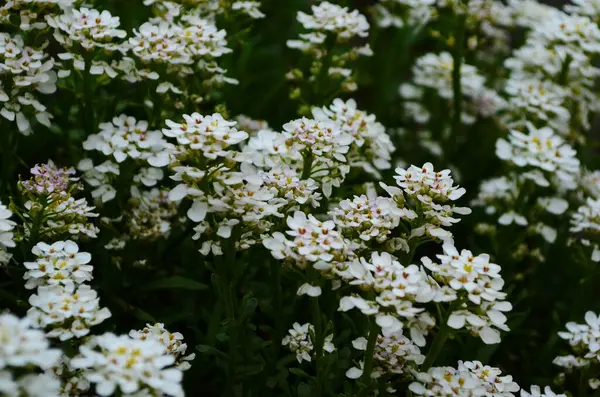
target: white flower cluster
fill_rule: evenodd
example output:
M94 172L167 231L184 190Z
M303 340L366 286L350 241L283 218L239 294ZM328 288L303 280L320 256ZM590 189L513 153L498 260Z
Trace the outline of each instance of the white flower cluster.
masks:
M153 325L147 323L146 327L139 331L135 330L130 331L129 336L134 339L139 340L155 340L163 344L166 353L174 356L176 367L183 371L188 370L191 366L189 362L195 358L194 352L186 356L187 345L183 341L183 336L180 332L171 333L165 329L164 324L160 323L157 323Z
M597 93L593 90L595 82L600 73L600 69L589 60L600 52L600 28L587 16L578 12L584 8L578 7L564 7L570 14L532 2L516 7L516 14L525 19L521 23L532 28L523 47L514 52L513 57L506 60L505 64L512 72L505 91L512 97L505 121L513 126L522 125L525 120L524 113L530 109L544 127L544 122L559 134L565 136L579 133L579 126L586 130L590 128L589 114L599 110Z
M408 27L418 27L427 23L437 12L435 8L437 0L383 0L375 6L377 24L382 28L391 27L399 28Z
M54 366L52 370L56 376L60 378L61 382L60 397L82 397L87 395L91 386L89 382L83 375L80 370L73 368L70 362L70 358L63 354L58 363Z
M333 186L339 187L350 170L346 156L350 148L352 141L351 135L343 131L331 120L322 121L303 118L288 122L284 125L282 135L291 152L302 153L304 160L302 174L302 179L311 178L321 183L324 195L330 197Z
M425 309L415 307L415 303L423 303L433 301L435 294L427 275L422 269L415 265L404 266L387 252L372 252L370 260L360 258L348 265L340 274L344 278L352 285L356 285L365 290L372 290L377 294L374 300L366 299L356 294L345 296L340 299L339 310L343 312L356 308L366 315L374 315L378 324L382 329L384 335L390 335L401 331L404 325L401 319L412 320Z
M489 261L489 255L483 254L475 256L468 250L459 251L452 245L446 243L443 247L444 251L443 255L436 255L441 263L436 263L426 256L421 259L424 266L431 271L433 277L439 284L436 288L436 301L457 302L448 318L447 325L454 329L466 328L472 334L480 337L485 344L495 344L500 342L500 333L496 328L506 331L510 331L506 324L507 319L504 313L512 310L512 306L509 302L505 301L506 293L502 292L504 281L499 273L501 267Z
M120 173L119 165L111 160L107 160L100 164L95 165L91 159L87 158L81 160L78 164L77 169L82 172L82 179L94 189L91 192L92 197L100 202L105 203L114 199L117 193L116 189L113 185L113 182Z
M361 37L367 37L369 26L367 19L356 10L351 11L338 5L324 1L317 5L311 7L312 14L307 14L303 12L298 12L298 20L306 30L311 30L329 32L334 32L339 40L348 40L356 36Z
M78 285L91 280L93 267L89 263L91 260L91 255L86 252L79 252L79 247L72 241L69 240L56 242L51 245L44 243L39 243L32 248L32 252L37 258L35 262L24 262L24 265L28 270L23 277L26 281L25 288L32 289L45 285L69 285L76 284Z
M314 326L310 323L306 323L302 325L298 323L294 323L293 328L288 331L289 335L285 336L281 344L288 347L292 352L296 354L297 361L300 363L303 361L312 362L313 352L315 348L313 338L315 334ZM324 338L322 350L325 352L330 353L337 350L332 342L333 334L332 334Z
M566 189L576 189L576 181L580 172L580 163L576 156L576 151L559 136L555 134L551 128L547 127L538 129L528 122L528 133L525 134L516 130L512 130L507 140L500 138L496 144L496 155L501 159L510 162L519 167L533 167L549 173L552 178L556 178L556 184ZM546 184L542 180L541 185Z
M37 293L29 297L29 302L32 306L29 310L27 315L37 327L47 329L48 336L66 340L73 338L80 338L88 334L91 327L100 323L112 315L107 308L100 308L99 299L96 292L84 283L92 279L92 266L88 265L91 260L91 254L84 252L79 252L79 247L72 241L58 241L50 245L41 242L32 248L32 252L38 259L34 262L25 262L25 266L28 270L23 277L27 280L26 288L30 289L37 288Z
M130 209L126 217L128 236L133 239L154 240L161 237L167 237L171 231L173 219L177 216L177 212L178 202L169 200L167 191L163 191L156 188L141 191L133 186L131 190Z
M454 60L451 54L446 51L439 54L429 53L417 59L413 69L413 82L400 85L400 95L404 100L404 106L405 114L419 123L424 124L431 118L431 113L423 104L425 95L427 90L432 90L441 98L451 103L454 97L453 86L453 80ZM460 69L460 75L462 92L465 97L465 106L461 115L461 121L466 124L473 124L478 116L485 117L490 117L505 106L503 99L493 90L485 87L485 79L473 65L463 64Z
M78 178L72 177L76 170L63 168L57 168L51 161L46 164L38 165L31 169L32 177L26 181L19 182L19 187L21 191L28 200L24 205L23 216L28 220L25 224L25 237L33 238L32 234L35 233L38 239L42 237L50 239L56 239L66 234L76 238L83 236L95 239L99 230L94 224L90 223L90 219L99 216L92 211L96 208L89 206L85 198L76 199L72 196L82 187L77 183Z
M417 396L471 397L480 396L511 397L516 397L513 393L519 391L520 387L514 382L512 376L508 375L502 376L500 369L484 365L478 361L458 361L458 368L448 367L435 367L431 368L426 372L416 374L416 381L410 384L409 389Z
M348 8L323 1L317 5L311 5L312 14L307 14L299 10L297 18L307 33L301 33L299 39L287 40L287 47L294 49L298 49L312 56L314 66L310 72L309 82L315 82L324 76L341 80L341 88L346 91L355 91L357 87L353 70L347 67L348 62L354 60L360 56L372 56L372 51L368 44L361 46L353 45L352 40L358 38L364 38L368 37L369 24L365 16L354 10L350 11ZM302 79L302 72L296 73L292 72L287 76L291 79ZM332 55L334 45L340 46L346 45L342 51ZM324 65L321 61L325 58L329 58L328 69L323 70Z
M566 325L567 331L558 332L558 336L563 339L567 340L574 354L556 357L553 362L556 365L567 369L587 367L600 363L600 317L594 312L589 311L585 313L585 324L580 324L573 322L568 322ZM591 388L596 389L600 386L600 375L593 371L589 375L589 384Z
M421 353L419 348L411 339L404 336L401 330L387 335L378 335L373 353L373 359L375 364L371 374L371 378L378 378L386 374L402 374L407 372L413 366L422 364L425 358ZM346 376L352 379L357 379L363 375L364 362L360 362L358 367L352 367L346 372ZM352 341L353 348L366 352L368 343L366 338L362 337Z
M312 207L317 207L322 196L318 191L319 185L312 179L307 179L301 180L296 170L292 168L281 168L277 167L267 171L258 171L261 177L265 186L277 188L279 196L291 202L295 202L300 205L309 203Z
M83 149L90 151L94 150L102 152L106 156L113 156L118 163L122 163L127 159L141 160L155 167L161 167L167 165L169 161L169 150L171 147L163 138L161 131L155 131L149 130L148 121L138 120L128 115L121 115L113 118L111 122L103 123L99 124L100 132L97 134L90 134L83 143Z
M339 232L335 230L335 223L329 220L324 222L318 221L311 213L307 216L304 212L296 211L292 216L288 216L287 223L289 230L285 232L291 239L282 233L276 232L270 237L263 240L264 245L276 259L283 260L305 271L310 266L329 279L339 277L338 266L344 266L344 262L347 258L352 257L351 247L353 246L349 241L345 241ZM310 288L303 286L298 292L302 294L306 293L312 296L317 296L321 294L321 287Z
M386 241L393 230L398 227L402 217L406 217L411 218L412 214L408 214L397 206L395 202L390 198L384 197L369 197L365 195L356 196L351 200L342 200L335 208L330 211L333 220L344 236L350 238L355 237L366 242L373 240L380 242Z
M201 8L208 3L200 2L196 9L185 10L170 2L160 4L169 10L165 13L158 10L157 16L133 31L133 35L123 47L133 58L126 57L115 66L125 74L124 78L129 81L137 81L146 79L157 80L159 75L152 70L157 65L167 65L167 75L162 75L163 79L171 74L175 78L170 81L163 81L156 87L156 92L163 93L170 91L178 95L183 94L198 102L203 99L180 83L183 78L198 73L205 74L204 85L208 86L226 83L237 84L237 80L225 76L226 71L218 66L216 59L232 51L227 46L225 30L218 29L211 15L202 15ZM239 10L255 15L260 12L253 2L239 2L236 6ZM136 66L134 59L139 60L143 65L141 69Z
M54 70L54 60L42 50L46 45L38 49L26 46L22 37L18 35L13 36L7 33L0 33L0 115L5 119L16 122L18 130L24 134L30 134L32 130L31 121L33 117L41 124L49 128L52 116L37 98L35 93L52 94L56 91L57 76Z
M542 81L534 79L509 79L506 84L505 91L510 97L507 106L510 110L509 115L504 119L510 127L522 127L527 125L528 120L532 120L545 123L554 130L558 132L568 130L570 115L570 111L565 107L569 93L566 89L551 81Z
M431 163L425 163L422 167L412 165L408 169L397 168L395 179L400 188L379 183L382 187L394 200L400 208L404 209L404 217L410 220L415 218L417 223L405 237L409 239L425 236L445 240L451 239L451 233L441 227L448 227L460 221L454 214L467 215L471 213L470 208L446 204L451 201L455 201L465 194L465 189L454 185L450 170L435 171ZM423 219L418 219L415 210L423 213Z
M45 20L46 15L53 15L59 12L60 10L69 8L73 6L74 0L7 0L0 8L0 23L11 24L16 25L16 22L19 21L19 28L24 31L39 30L46 28L47 24Z
M14 235L13 231L16 225L15 222L10 220L10 218L13 214L5 205L0 202L0 265L8 263L12 256L11 254L7 252L7 248L12 248L16 246L14 239Z
M87 50L91 50L97 48L107 51L112 51L118 49L118 44L112 41L116 38L123 39L126 35L126 31L117 28L121 25L119 17L112 16L108 11L100 11L93 9L81 8L79 9L71 9L58 16L48 16L47 21L49 26L55 29L54 36L58 43L69 49L79 46Z
M169 199L175 201L188 197L194 200L187 213L188 217L196 223L194 240L203 237L201 252L206 255L210 252L216 255L222 255L221 239L230 239L234 228L240 230L239 248L246 248L256 243L256 239L272 225L272 217L278 218L283 217L282 209L291 202L305 202L316 198L312 182L301 183L298 177L289 170L284 181L277 172L261 172L244 160L244 155L233 148L248 137L248 133L234 129L235 122L227 121L219 114L204 116L195 113L190 116L184 115L184 123L177 123L167 120L168 129L162 130L166 136L176 138L178 143L170 167L175 173L171 178L179 184L169 192ZM208 213L216 217L216 222L210 226L206 219ZM285 188L281 185L289 178L297 184Z
M50 348L50 345L43 332L31 328L29 319L21 319L11 314L0 314L0 321L0 370L0 393L4 396L55 397L59 396L60 381L48 370L57 363L62 353L57 349ZM31 372L36 367L46 372L39 373Z
M592 248L591 259L595 262L600 262L600 248L597 237L600 232L600 199L587 198L585 203L578 208L576 212L572 214L570 222L571 223L570 232L580 234L579 240L583 246L590 247Z
M596 200L588 198L585 204L578 208L577 212L572 215L570 232L575 233L581 233L579 232L589 233L593 235L600 233L600 199Z
M546 386L543 391L543 393L540 387L536 385L532 386L531 387L531 393L528 392L523 389L521 389L521 397L568 397L564 394L558 394L554 393L550 387Z
M71 360L71 364L74 368L83 370L83 376L91 383L95 384L95 392L101 396L111 396L118 390L125 395L132 395L137 392L144 392L175 397L184 397L181 381L183 376L181 369L173 367L176 361L175 356L167 352L165 345L157 339L150 338L142 339L135 339L126 335L118 336L109 332L92 338L79 348L80 354Z
M314 118L319 121L332 120L341 131L351 136L353 141L347 154L349 165L353 167L359 167L370 174L377 178L381 177L379 170L390 169L391 154L395 149L383 125L376 121L375 115L359 110L355 101L351 99L345 102L337 97L329 107L313 108L312 113Z
M78 165L78 169L83 171L83 179L93 188L92 197L104 203L114 199L117 192L113 184L117 176L121 174L120 165L128 159L135 164L132 184L150 187L155 186L165 175L161 168L169 164L173 146L164 140L162 132L149 130L148 122L125 115L121 115L110 122L100 124L100 133L90 135L83 143L83 149L90 151L98 151L111 158L98 165L94 165L91 159L82 159Z
M356 108L356 103L352 99L345 102L336 98L329 107L312 109L314 119L305 118L294 120L284 125L284 130L281 134L271 130L260 124L255 125L257 132L249 139L242 152L243 161L247 161L260 168L269 170L274 169L279 173L283 170L294 181L292 191L297 189L296 179L304 184L310 185L312 191L313 181L319 182L325 195L330 196L334 186L338 187L353 167L360 168L373 175L379 176L379 171L390 168L390 158L394 148L383 126L371 115Z

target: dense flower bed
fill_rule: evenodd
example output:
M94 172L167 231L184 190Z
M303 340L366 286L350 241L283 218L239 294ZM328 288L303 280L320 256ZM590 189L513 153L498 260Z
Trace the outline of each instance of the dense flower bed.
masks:
M381 0L377 1L227 0L6 0L0 10L0 396L402 396L583 397L600 395L600 302L595 293L600 274L600 143L594 123L599 109L600 1L573 0L560 10L531 0Z

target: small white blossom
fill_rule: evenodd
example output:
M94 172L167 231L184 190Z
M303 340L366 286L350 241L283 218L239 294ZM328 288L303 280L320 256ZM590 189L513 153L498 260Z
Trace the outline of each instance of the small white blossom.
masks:
M293 328L288 331L289 334L282 341L282 345L288 347L292 352L296 354L296 358L300 364L303 361L311 362L314 348L314 343L312 339L314 335L314 327L311 323L306 323L302 325L298 323L294 323ZM331 334L324 338L323 351L330 353L336 350L336 349L332 342L333 335Z
M95 385L96 393L102 396L110 396L118 390L125 394L129 394L144 390L173 397L183 397L184 393L181 385L182 377L181 370L171 366L175 363L175 356L166 352L164 344L154 339L134 339L126 335L118 336L110 332L99 336L95 336L79 348L79 355L72 359L71 363L73 367L82 369L85 377Z

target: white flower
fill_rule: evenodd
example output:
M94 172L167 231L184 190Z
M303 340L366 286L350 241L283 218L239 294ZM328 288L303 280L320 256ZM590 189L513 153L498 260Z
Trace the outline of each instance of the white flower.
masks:
M61 351L57 349L51 349L50 345L43 332L31 328L31 323L27 318L21 319L11 314L8 313L0 315L0 337L3 341L0 345L0 370L9 367L24 367L31 365L45 369L49 369L60 359Z
M298 12L297 18L306 30L310 30L328 32L333 32L341 39L347 40L356 36L361 37L367 37L368 34L369 24L366 18L356 10L350 11L346 8L323 0L319 5L315 5L311 6L312 14L307 14L301 11Z
M311 323L306 323L302 325L298 323L294 323L293 328L288 331L289 333L282 341L282 345L288 347L292 352L296 354L296 358L300 364L303 361L312 362L312 353L314 349L314 343L312 339L314 335L314 327ZM336 349L332 342L333 335L332 334L325 337L324 340L323 351L330 353Z
M147 324L145 328L140 331L133 330L129 332L129 336L134 339L145 340L149 339L158 341L164 345L165 349L165 353L175 355L177 368L183 371L188 370L191 366L189 362L195 358L195 354L193 353L186 356L187 344L183 342L183 336L180 332L171 333L164 328L164 324L160 323L157 323L153 325Z
M459 361L458 368L446 367L435 367L431 368L425 373L416 373L416 381L409 385L409 389L415 394L419 396L483 396L506 397L516 397L513 393L519 391L519 386L513 381L511 375L501 376L501 371L497 368L483 365L480 361L466 362Z
M166 162L159 161L157 166L168 164L168 153L172 150L172 146L165 141L161 132L148 130L148 122L143 120L139 121L132 117L124 115L117 117L113 117L112 122L100 123L100 132L97 134L91 134L83 143L84 150L96 150L101 152L107 156L112 155L117 162L121 163L128 158L137 159L156 163L159 157L167 160Z
M111 396L117 389L126 394L146 390L150 392L176 397L183 397L184 393L181 385L182 371L171 366L175 363L175 356L166 352L164 344L154 339L134 339L126 335L118 336L109 332L99 336L95 336L79 348L80 355L72 359L71 363L74 368L82 369L85 377L96 386L96 393L102 396Z
M45 243L39 243L33 247L32 252L38 259L34 262L25 262L24 265L28 270L24 275L24 279L28 281L24 286L28 289L32 289L42 285L64 285L81 284L92 279L92 273L93 267L87 264L91 261L91 255L86 252L79 252L79 248L75 242L68 240L66 241L59 241L49 245Z
M498 223L502 225L509 225L514 223L521 226L525 226L529 224L528 223L527 219L523 216L513 211L508 211L500 216L498 219Z
M549 386L546 386L543 391L543 393L540 387L536 385L532 386L531 387L531 393L528 392L523 389L521 391L520 397L566 397L566 395L564 394L555 394Z
M542 197L538 199L538 204L542 207L547 211L555 215L561 215L567 210L569 205L567 201L559 197Z
M98 165L94 165L91 159L82 159L77 166L78 169L83 172L82 178L93 188L91 194L93 198L103 203L113 200L116 196L117 190L112 186L113 181L120 173L119 167L117 163L108 160L103 163Z
M46 19L49 26L55 29L54 38L61 44L67 48L73 47L76 43L86 49L91 49L95 47L100 47L107 50L112 50L116 49L115 44L110 42L115 38L124 38L126 35L126 31L118 29L120 22L119 17L114 17L107 11L99 11L94 9L83 8L79 9L73 9L58 16L48 16Z
M7 247L10 248L15 247L14 237L14 233L12 231L17 224L9 219L12 215L12 212L4 205L0 201L0 253L5 251ZM0 258L5 258L7 262L10 257L7 253L6 256L0 254ZM4 262L4 260L0 259L0 264Z
M292 168L284 168L274 167L267 172L261 171L258 173L263 180L264 186L271 187L275 187L278 191L279 197L285 198L291 202L295 202L299 204L305 204L309 203L312 207L317 207L321 198L321 194L317 192L318 188L317 183L311 179L300 180L300 176L296 170Z
M576 213L573 214L571 218L571 226L570 231L573 233L583 232L595 234L600 233L600 199L596 200L587 197L586 203L578 208Z
M400 219L405 217L410 219L413 217L413 213L401 209L397 207L395 202L391 198L379 197L369 199L366 195L355 196L352 201L348 200L343 200L330 212L335 223L345 235L350 238L355 232L361 240L368 241L372 239L381 242L386 240L391 232L399 225Z
M360 167L376 177L380 177L379 170L391 168L391 154L395 149L383 125L375 120L375 116L357 109L356 102L352 99L345 102L337 97L329 107L313 108L312 113L315 120L332 120L341 131L352 136L353 140L347 155L351 167Z
M307 283L304 283L297 291L297 295L299 296L303 295L307 295L311 297L316 297L320 296L322 292L321 287L317 286L313 286Z
M344 132L331 120L320 121L304 118L284 123L282 135L292 151L302 152L304 158L303 173L306 169L308 176L322 184L323 192L327 197L331 195L331 186L339 187L349 170L347 163L346 155L349 151L352 138L348 133Z
M528 79L515 78L507 80L505 91L510 97L508 104L508 109L510 109L510 114L505 117L512 122L508 124L515 126L522 125L526 125L526 121L533 117L548 122L548 125L557 131L564 131L568 130L568 124L571 116L569 111L566 107L566 103L569 95L568 91L559 85L547 80L543 81Z
M527 134L514 130L510 131L509 140L499 139L496 144L496 154L500 159L508 161L519 167L531 166L552 173L560 180L560 184L565 188L572 189L576 187L575 180L580 172L580 163L576 156L576 152L562 138L555 134L551 128L547 127L539 129L535 128L532 124L528 123L528 132Z
M312 214L307 215L300 211L296 211L292 216L288 216L287 223L289 230L285 233L292 238L288 240L285 235L279 232L275 232L272 237L264 239L263 245L271 251L272 255L278 259L286 259L301 269L306 268L308 264L312 263L314 268L319 270L325 274L330 274L335 271L335 265L346 257L348 248L345 241L335 229L335 224L331 221L319 222Z
M177 214L178 202L169 200L167 191L161 191L155 188L150 190L141 190L131 187L131 198L129 202L129 211L126 217L127 225L130 236L134 239L141 239L152 240L160 237L164 237L168 236L171 230L171 223Z
M261 12L259 8L261 4L259 1L235 1L231 6L232 10L237 10L241 11L254 19L260 19L265 17L265 14Z
M183 123L176 123L170 120L165 121L169 129L163 129L163 134L168 137L176 138L179 145L186 146L193 150L200 150L207 159L214 159L227 156L229 152L227 148L232 145L238 144L248 138L248 134L243 131L239 131L233 128L237 122L227 121L220 114L216 113L211 116L203 116L197 113L190 115L183 115Z
M406 26L417 27L425 24L432 17L435 12L436 0L385 0L375 6L377 13L376 17L378 25L385 28L391 26L398 28ZM396 5L401 5L400 13L394 13Z
M37 294L30 295L29 302L32 306L28 311L27 315L38 328L48 328L48 336L57 337L61 340L67 340L74 337L80 338L88 334L91 327L100 323L112 315L107 308L100 308L99 299L96 292L87 285L81 285L76 290L73 283L65 286L58 285L42 286L38 287Z
M395 374L401 374L407 372L407 368L412 364L421 365L426 357L421 354L419 347L414 344L412 340L403 335L402 330L386 333L377 336L375 347L373 354L374 364L372 371L371 377L376 378L386 373ZM353 347L358 350L366 351L367 347L367 340L362 337L352 341ZM351 378L360 371L362 375L361 368L353 368L346 375Z

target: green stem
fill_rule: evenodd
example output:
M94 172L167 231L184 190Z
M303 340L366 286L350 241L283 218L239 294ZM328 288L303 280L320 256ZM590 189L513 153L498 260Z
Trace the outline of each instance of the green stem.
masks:
M567 55L564 62L563 63L562 67L557 79L559 84L563 86L566 86L568 79L570 65L573 59L570 54L567 54Z
M95 132L96 125L95 127L94 113L92 91L92 84L90 71L92 64L93 54L85 54L84 58L85 64L83 79L84 103L84 132L86 136Z
M221 287L224 300L227 318L227 327L229 339L229 349L228 353L229 365L229 387L230 395L234 395L234 389L236 382L238 351L239 325L236 314L236 307L234 291L235 289L235 282L234 278L236 261L236 253L235 249L236 237L236 229L235 227L229 239L222 240L222 246L224 253L224 269L219 269L223 276L218 279L222 282Z
M366 385L369 385L371 381L371 373L373 368L374 360L374 352L379 334L380 329L375 320L371 319L367 344L365 355L365 361L363 371L361 378L362 382ZM367 395L367 391L370 390L368 386L363 389L363 393L360 395Z
M446 158L449 158L452 154L452 150L461 128L462 103L463 97L461 81L461 69L463 61L464 41L466 18L466 13L458 16L458 25L456 33L453 56L452 87L453 87L453 115L451 133L449 140L448 150L449 154Z
M301 180L305 180L309 178L311 174L312 165L314 157L312 152L309 148L307 150L303 157L303 170L301 176Z
M273 343L274 349L274 357L273 361L276 362L279 356L284 329L284 325L282 315L283 308L282 305L281 273L281 264L272 258L270 258L272 282L274 284L275 292L274 300L275 320L275 343Z
M440 324L440 328L434 339L426 357L421 367L420 371L425 372L432 367L443 348L446 341L450 335L450 328L447 324L447 316L442 319L443 323ZM451 313L451 309L449 309L447 313Z
M580 376L578 388L578 392L577 396L580 397L587 397L588 393L588 375L589 367L584 367L580 372Z
M314 344L315 348L315 352L316 382L316 396L321 396L322 392L322 382L323 372L321 366L321 358L323 354L323 343L324 339L322 327L322 319L318 297L310 298L313 317L313 322L315 338Z

